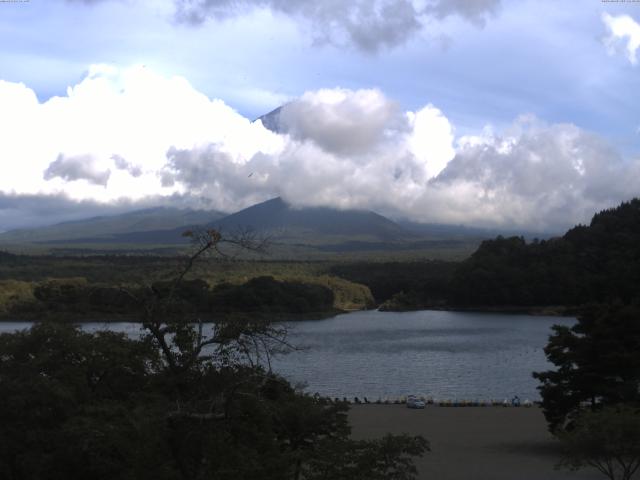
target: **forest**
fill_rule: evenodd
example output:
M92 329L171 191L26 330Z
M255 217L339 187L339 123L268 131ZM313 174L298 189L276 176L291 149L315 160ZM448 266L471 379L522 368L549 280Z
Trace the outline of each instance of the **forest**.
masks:
M580 225L571 229L562 237L527 243L520 237L502 238L483 242L476 252L457 268L449 286L449 304L456 305L579 305L590 303L628 303L640 301L640 199L634 199L617 207L597 213L588 226Z
M13 480L78 478L243 479L415 479L414 458L430 451L424 437L388 436L374 440L351 440L346 403L304 393L270 370L269 356L295 348L286 342L286 328L273 320L317 318L351 308L469 308L554 305L580 308L575 327L556 327L544 352L557 369L533 374L539 381L543 412L551 429L571 454L566 461L575 467L593 463L602 448L624 457L624 469L634 470L640 450L618 442L621 430L637 421L639 364L640 201L636 199L595 215L589 226L577 226L558 238L528 243L518 236L485 241L471 257L461 262L418 260L408 262L272 262L221 261L203 256L222 239L213 230L191 257L101 256L77 257L28 256L0 253L0 310L5 318L76 321L91 315L133 318L142 323L143 335L136 340L114 332L87 333L67 321L42 321L28 331L0 335L0 394L8 406L0 411L0 476ZM635 443L637 431L624 434Z
M580 225L570 229L564 236L543 240L535 239L528 243L521 237L500 237L484 241L469 258L461 262L431 261L427 262L347 264L334 266L331 271L344 278L367 285L370 289L377 303L392 309L431 308L455 308L529 307L562 306L570 313L572 308L591 303L640 303L640 199L633 199L614 208L596 213L589 225Z
M547 307L556 307L555 312L575 313L577 307L591 303L620 302L625 304L639 301L640 292L640 200L634 199L615 208L596 213L589 225L577 225L561 237L527 242L521 237L500 237L482 242L477 251L464 261L431 260L422 258L390 262L371 258L366 261L278 261L207 258L194 268L180 293L186 301L197 302L203 315L228 314L234 312L262 312L270 314L325 316L336 312L377 307L388 310L406 310L427 308L474 309L509 308L526 310ZM55 314L77 318L87 314L126 316L133 313L123 291L150 287L158 288L179 269L183 257L159 257L151 255L31 256L0 252L0 318L37 318L43 315Z

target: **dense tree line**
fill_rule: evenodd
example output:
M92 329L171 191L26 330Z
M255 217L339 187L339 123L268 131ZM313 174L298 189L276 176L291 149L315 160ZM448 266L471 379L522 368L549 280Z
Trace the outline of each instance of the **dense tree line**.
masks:
M397 295L410 296L415 307L438 305L445 303L449 296L449 284L458 265L458 262L435 261L406 261L402 262L363 262L338 264L331 267L330 272L335 275L368 286L377 304L382 304L390 300Z
M555 326L544 353L556 369L533 374L541 383L539 387L543 410L551 431L559 438L566 452L561 466L575 469L585 467L594 468L611 480L630 480L640 467L640 319L640 201L635 199L616 208L595 214L589 226L579 226L569 230L562 238L526 245L511 238L485 246L483 254L467 262L467 267L477 275L484 261L485 272L496 273L496 267L512 274L499 292L497 301L549 303L582 305L575 326ZM461 293L469 295L469 285L460 279ZM496 300L494 291L482 293ZM523 280L530 271L528 286ZM485 281L495 280L490 273Z
M450 285L450 304L457 305L577 305L595 302L617 302L628 303L640 300L640 200L634 199L615 208L603 211L594 216L589 226L578 226L570 230L563 237L526 243L522 237L502 238L483 242L477 251L457 268Z
M329 288L321 285L287 281L278 281L268 276L264 276L251 279L242 285L222 284L216 286L212 293L212 307L215 311L228 312L237 311L271 313L290 313L329 312L333 310L334 294Z
M151 290L160 297L173 295L173 309L195 311L207 317L217 314L239 312L237 313L284 314L327 313L335 312L333 291L322 285L291 281L278 281L268 275L251 279L243 284L222 283L211 288L208 283L200 279L183 280L174 290L172 281L159 281L151 284ZM34 295L39 304L27 306L33 311L54 312L60 314L136 314L138 305L136 297L144 294L146 287L132 287L126 288L89 284L81 279L76 281L69 280L44 282L34 289Z
M498 238L484 241L470 258L461 262L426 261L418 262L364 262L336 265L330 268L333 274L368 286L378 304L391 309L435 307L542 306L556 305L573 306L596 302L627 302L640 301L640 200L635 199L620 206L595 214L589 226L576 226L561 237L527 243L523 237Z
M216 277L209 279L210 283L222 285L218 298L227 308L244 295L257 296L252 304L271 308L256 288L260 285L269 291L276 286L264 280L235 291L230 286L252 278L277 274L281 278L290 279L284 289L292 290L293 282L323 284L316 280L325 273L368 287L377 305L393 309L438 307L579 305L592 302L631 302L640 298L640 200L634 199L615 208L603 211L594 216L589 226L577 226L561 237L527 243L522 237L499 238L484 241L471 257L462 262L429 261L328 263L316 262L249 262L202 264L218 272ZM142 283L146 278L166 278L180 263L180 257L161 258L140 256L70 257L26 257L3 253L0 257L0 278L19 280L45 280L49 276L75 276L79 270L89 282L110 286L125 283ZM366 296L353 285L345 287L360 306L369 305ZM311 303L320 302L320 289L308 290L300 298L309 296ZM207 271L194 268L194 276L203 278ZM117 295L113 292L96 291L95 296ZM280 288L284 305L285 298L297 302ZM294 310L302 310L304 300ZM282 311L282 305L272 308Z
M123 315L130 313L131 303L121 292L122 288L138 289L151 282L159 287L179 269L185 257L168 257L117 255L80 257L31 256L0 253L0 316L7 318L37 318L47 312L76 314ZM192 267L189 278L201 280L211 286L210 292L201 292L198 301L204 313L215 311L230 311L233 307L234 298L253 297L249 304L237 302L239 312L247 307L254 312L259 305L268 313L329 312L335 310L371 308L375 303L367 287L326 273L332 264L323 262L281 261L250 261L238 259L204 258ZM243 287L249 280L272 276L276 283L264 279ZM333 293L333 306L324 305L329 296L327 289ZM266 293L273 294L275 289L276 298L272 301L266 298Z

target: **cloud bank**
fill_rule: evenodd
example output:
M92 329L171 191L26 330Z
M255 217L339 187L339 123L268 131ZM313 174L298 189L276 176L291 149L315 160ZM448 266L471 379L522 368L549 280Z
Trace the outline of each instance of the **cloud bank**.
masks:
M405 111L378 89L351 90L336 88L308 92L281 108L273 131L240 115L220 100L210 100L181 77L164 77L142 67L123 69L94 65L80 83L68 89L67 94L40 103L31 89L21 84L0 81L0 126L5 135L0 147L0 211L1 231L19 223L22 204L31 220L40 215L33 207L35 199L54 198L61 209L58 214L42 213L42 220L57 221L83 209L69 208L70 202L85 206L88 213L103 208L146 206L171 203L230 212L279 195L295 206L325 206L373 209L381 213L421 221L559 231L575 223L587 221L595 211L637 195L640 190L640 162L625 159L603 139L572 124L547 124L529 115L516 119L511 127L497 133L488 128L478 134L456 138L455 129L442 110L428 103L415 111Z
M301 24L307 30L311 32L314 42L320 44L353 45L360 50L373 53L385 48L393 48L405 43L425 28L425 24L434 19L443 19L452 15L457 15L480 27L484 26L487 17L496 13L502 0L363 0L341 1L291 0L176 0L176 17L179 22L195 25L200 25L208 19L222 20L245 14L254 9L266 9L286 16Z
M627 162L603 139L572 124L547 125L533 117L525 116L516 120L509 130L499 135L488 132L481 136L460 138L456 155L443 172L431 182L432 189L427 191L427 198L449 199L440 206L445 218L474 223L491 222L496 225L516 225L559 230L577 222L587 222L595 211L638 195L640 188L640 161Z

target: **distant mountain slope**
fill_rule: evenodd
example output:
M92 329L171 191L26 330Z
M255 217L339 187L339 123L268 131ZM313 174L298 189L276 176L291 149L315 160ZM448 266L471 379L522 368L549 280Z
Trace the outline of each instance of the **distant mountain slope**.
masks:
M264 115L256 119L261 121L264 127L271 131L275 133L286 133L286 130L280 121L280 116L283 106L279 107Z
M75 241L89 239L93 241L111 241L121 235L136 232L145 232L163 230L170 230L208 223L224 215L220 212L159 207L125 213L119 215L95 217L71 222L65 222L41 228L13 230L0 235L0 243L25 243Z
M149 209L110 217L99 217L42 228L9 232L0 236L0 244L37 244L41 247L80 249L77 251L108 249L152 249L162 247L180 248L191 241L181 235L188 229L217 229L227 236L240 231L249 230L269 238L271 245L269 251L272 255L301 257L319 255L365 252L438 252L465 256L473 250L480 241L479 237L455 226L456 234L447 236L446 229L425 227L425 231L410 230L375 212L363 210L341 210L325 207L294 208L280 198L275 198L226 216L218 213L166 208Z
M210 225L224 231L231 231L244 228L272 233L282 237L310 234L327 236L366 237L380 241L394 241L413 236L397 224L383 216L370 211L352 210L340 210L324 207L293 208L279 197L274 199L252 206L214 222Z
M252 206L217 220L201 225L201 228L211 228L219 230L228 235L247 230L268 236L273 242L303 245L316 245L333 244L350 241L373 242L395 242L415 238L415 236L387 218L370 211L348 210L339 210L323 207L311 207L295 209L278 197ZM117 240L128 243L184 243L182 236L184 229L180 228L172 230L129 233L117 236Z
M472 238L481 239L485 239L494 238L500 235L505 236L522 236L526 239L548 239L559 235L556 233L552 233L548 231L526 231L511 229L487 228L473 227L462 225L457 225L433 223L418 223L407 220L397 220L396 223L406 230L430 239L468 239Z

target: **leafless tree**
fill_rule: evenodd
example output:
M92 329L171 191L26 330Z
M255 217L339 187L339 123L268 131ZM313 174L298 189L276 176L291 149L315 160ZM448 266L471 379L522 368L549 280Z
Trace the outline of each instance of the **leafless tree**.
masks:
M176 379L203 368L240 368L247 367L245 377L238 376L235 384L228 386L226 393L209 394L206 409L199 408L195 410L180 403L178 394L177 409L170 415L188 415L200 418L213 418L225 414L215 411L217 406L223 405L226 412L229 403L242 389L243 383L255 383L257 375L266 378L271 374L271 359L273 354L287 352L295 348L287 342L287 329L262 317L254 318L243 316L222 315L205 322L201 317L201 313L182 302L179 295L181 287L187 282L186 277L202 257L212 254L221 257L228 257L230 249L261 253L267 248L267 240L248 231L240 231L233 235L223 236L218 230L211 230L187 231L182 235L191 238L193 249L180 268L162 291L149 286L137 293L127 290L128 294L136 299L141 308L142 326L148 340L160 350L167 369Z

